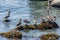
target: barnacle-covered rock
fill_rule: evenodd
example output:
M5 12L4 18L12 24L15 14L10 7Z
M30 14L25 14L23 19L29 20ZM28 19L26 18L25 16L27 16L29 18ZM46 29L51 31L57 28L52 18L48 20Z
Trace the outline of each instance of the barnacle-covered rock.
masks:
M35 24L26 26L24 25L20 26L16 28L15 29L15 30L19 30L30 29L40 29L38 30L49 29L58 28L59 27L57 23L55 22L49 21L45 21L47 22L42 22L39 24L33 25Z
M22 38L22 33L18 32L20 31L13 30L13 31L2 33L0 35L8 38L20 39Z
M37 29L37 26L31 25L30 24L29 29Z
M55 34L51 34L53 33L49 34L45 34L41 36L41 40L58 40L59 39L59 35Z
M58 28L59 27L57 23L55 22L48 21L44 22L40 22L42 23L38 26L38 29L49 29Z

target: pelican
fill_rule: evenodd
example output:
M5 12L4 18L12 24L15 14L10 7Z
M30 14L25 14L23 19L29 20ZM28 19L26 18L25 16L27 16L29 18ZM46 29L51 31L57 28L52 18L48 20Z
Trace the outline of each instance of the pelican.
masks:
M8 13L4 18L3 22L10 22L10 20L8 19L10 16L10 11L8 11Z
M56 16L54 16L53 19L54 22L56 20Z
M24 25L28 27L28 24L30 24L30 21L26 19L24 20L23 20L26 24Z
M23 19L19 19L19 22L15 25L17 26L21 25L21 20Z
M35 18L33 21L34 22L34 26L38 26L37 25L36 23L37 23Z
M50 21L51 19L52 18L48 15L46 18L47 18L47 21Z
M26 24L29 23L30 25L30 21L26 19L24 20L23 20Z
M42 16L41 15L42 22L45 22L45 18Z
M36 20L35 19L33 20L34 24L36 24Z
M4 18L6 19L10 17L10 11L8 11L8 13Z

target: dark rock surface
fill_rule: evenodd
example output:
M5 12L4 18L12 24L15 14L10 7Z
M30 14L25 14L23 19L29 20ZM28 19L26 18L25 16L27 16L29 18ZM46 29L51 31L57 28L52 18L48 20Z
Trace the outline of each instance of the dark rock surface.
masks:
M16 30L20 30L29 29L33 30L32 29L34 30L35 29L41 30L46 29L54 29L59 27L57 23L55 22L47 21L45 22L41 22L41 23L36 25L35 27L35 25L31 25L25 26L25 25L17 27L17 28L14 29Z
M22 33L20 33L20 32L16 30L11 30L13 31L2 33L0 33L1 36L8 38L17 39L21 39L22 37Z
M41 36L41 40L58 40L59 39L59 35L55 34L51 34L53 33L49 34L45 34Z

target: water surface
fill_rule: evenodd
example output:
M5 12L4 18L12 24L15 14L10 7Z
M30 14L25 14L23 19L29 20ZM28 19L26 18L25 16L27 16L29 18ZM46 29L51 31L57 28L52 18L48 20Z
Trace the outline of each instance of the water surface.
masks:
M7 32L7 31L10 31L11 29L14 29L16 27L16 24L19 20L21 18L22 20L27 19L31 21L31 24L35 24L33 22L34 17L37 20L37 23L40 23L41 22L40 16L44 16L45 17L47 16L47 3L46 2L38 1L36 3L35 1L29 1L29 0L0 0L0 33L2 33L2 32ZM47 33L55 33L60 35L60 30L59 30L60 28L57 29L53 29L53 30L44 30L44 31L41 31L41 30L31 30L28 32L21 31L23 33L23 35L27 35L27 36L34 36L35 38L23 37L22 40L40 40L40 38L38 38L40 36ZM51 16L57 16L57 20L56 21L60 25L60 9L59 8L54 8L54 7L52 7L51 12L50 14ZM4 16L7 14L8 11L11 11L11 17L9 18L11 21L10 23L4 23L4 22L2 22L4 20ZM18 40L18 39L9 39L4 37L0 37L0 40ZM24 25L25 23L23 22ZM20 39L19 40L20 40Z

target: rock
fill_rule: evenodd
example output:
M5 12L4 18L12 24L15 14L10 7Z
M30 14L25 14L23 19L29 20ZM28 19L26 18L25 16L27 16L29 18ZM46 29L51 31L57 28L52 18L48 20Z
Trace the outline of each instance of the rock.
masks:
M30 24L29 29L37 29L37 26L31 25Z
M45 29L49 29L58 28L59 27L57 23L55 22L47 21L45 22L41 22L40 24L34 25L29 25L27 26L23 25L16 28L15 29L15 30L19 30L30 29L32 30L37 29L41 30Z
M58 28L59 27L56 22L53 22L49 21L51 22L47 21L43 23L43 21L38 27L39 30L44 29L49 29Z
M23 38L22 37L22 33L18 32L20 31L13 30L13 31L2 33L0 35L8 38L19 39Z
M24 25L22 26L18 26L20 27L15 28L15 30L20 30L31 29L37 29L37 26L32 25L28 25L28 27Z
M2 21L4 22L10 22L10 20L9 19L5 19L5 20Z
M52 6L56 7L60 7L60 0L53 0L51 4Z
M53 33L49 34L45 34L41 36L41 40L58 40L59 39L59 35L55 34L51 34Z

